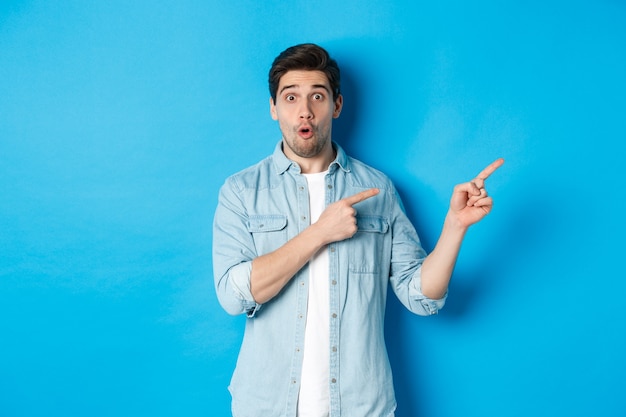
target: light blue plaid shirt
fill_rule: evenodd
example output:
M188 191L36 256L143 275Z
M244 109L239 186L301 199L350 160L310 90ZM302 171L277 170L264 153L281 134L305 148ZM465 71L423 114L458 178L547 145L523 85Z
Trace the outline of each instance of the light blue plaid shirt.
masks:
M213 243L213 261L216 292L221 305L230 314L247 314L247 318L243 342L229 389L232 395L232 409L234 417L296 417L307 309L308 267L303 267L275 298L262 305L255 303L250 291L251 260L277 249L310 225L307 182L298 165L285 157L279 141L273 154L259 163L228 178L220 191L214 222ZM370 188L380 188L379 194L356 205L358 231L352 238L328 245L330 302L330 405L332 417L391 417L396 407L391 371L384 339L384 318L388 287L392 288L397 297L410 310L419 315L435 315L445 302L445 296L440 300L428 299L420 290L421 265L426 255L413 226L406 216L394 186L384 174L346 155L342 148L333 143L338 155L326 175L326 205Z

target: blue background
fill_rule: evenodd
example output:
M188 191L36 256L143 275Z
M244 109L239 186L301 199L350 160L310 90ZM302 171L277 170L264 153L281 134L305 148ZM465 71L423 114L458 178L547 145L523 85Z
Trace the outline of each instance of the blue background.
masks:
M345 108L332 133L349 153L386 172L395 181L428 251L435 245L453 185L468 180L498 156L508 161L487 184L496 204L492 214L468 233L452 283L448 304L439 316L426 318L410 315L391 297L387 317L387 336L399 403L397 416L626 416L626 277L624 273L624 143L626 139L626 3L617 0L501 2L495 1L292 1L282 4L252 0L127 2L35 1L5 1L0 4L0 416L227 416L230 403L227 387L242 337L244 317L229 317L219 306L212 287L211 224L219 187L227 176L268 155L281 135L268 110L267 72L273 58L289 45L312 40L327 48L342 66Z

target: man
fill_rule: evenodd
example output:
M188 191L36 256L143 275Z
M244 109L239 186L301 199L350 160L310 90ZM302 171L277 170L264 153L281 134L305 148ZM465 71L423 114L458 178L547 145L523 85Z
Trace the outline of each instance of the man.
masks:
M271 117L278 122L282 137L271 156L227 179L220 192L214 223L213 258L216 290L220 303L228 313L248 315L243 342L231 384L232 410L234 417L313 416L376 417L393 416L396 405L383 331L385 304L389 286L408 309L420 315L436 314L445 302L448 285L467 227L482 219L492 209L492 200L484 189L484 182L504 161L500 159L488 166L473 180L455 187L441 235L433 252L426 256L415 230L405 214L393 184L384 174L350 157L331 138L332 120L341 114L340 70L324 49L311 43L288 48L276 58L269 73Z

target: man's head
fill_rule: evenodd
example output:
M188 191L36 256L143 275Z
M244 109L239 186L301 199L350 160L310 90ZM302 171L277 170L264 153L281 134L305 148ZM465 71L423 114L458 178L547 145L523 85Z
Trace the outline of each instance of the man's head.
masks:
M339 117L344 101L339 89L339 69L335 61L331 59L325 50L314 44L304 44L288 48L275 59L269 74L270 90L270 109L271 117L278 122L283 138L283 151L288 158L298 163L304 173L321 172L326 169L334 157L331 135L333 119Z
M331 87L334 101L340 94L340 71L336 61L330 57L327 51L319 46L311 43L306 43L293 46L288 48L276 57L269 72L269 88L272 100L275 102L279 83L282 76L289 71L296 70L320 71L325 74Z

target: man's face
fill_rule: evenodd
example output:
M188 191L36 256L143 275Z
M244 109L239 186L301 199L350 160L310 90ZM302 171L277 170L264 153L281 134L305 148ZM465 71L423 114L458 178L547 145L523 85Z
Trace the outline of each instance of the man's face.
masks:
M327 158L332 152L331 136L332 124L332 119L339 116L342 106L342 98L340 94L334 102L330 85L325 74L321 71L293 70L286 73L282 76L279 83L275 103L270 97L270 110L273 119L278 121L283 138L283 150L288 158L297 160L301 158Z

